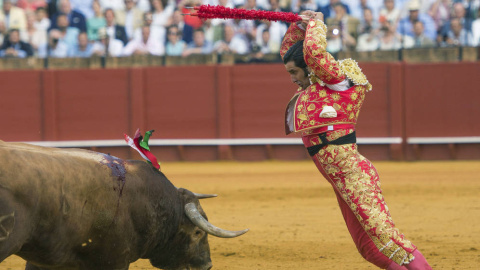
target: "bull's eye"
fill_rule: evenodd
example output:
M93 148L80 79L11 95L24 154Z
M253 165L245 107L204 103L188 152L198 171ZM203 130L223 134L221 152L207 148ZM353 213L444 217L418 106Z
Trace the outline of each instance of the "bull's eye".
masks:
M202 233L202 231L200 230L196 230L195 233L196 236L200 236Z

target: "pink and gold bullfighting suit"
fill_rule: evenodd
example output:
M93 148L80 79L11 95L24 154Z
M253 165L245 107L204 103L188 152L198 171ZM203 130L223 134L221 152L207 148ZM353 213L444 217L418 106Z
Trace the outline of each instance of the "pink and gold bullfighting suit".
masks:
M416 248L395 226L381 192L378 173L372 164L358 152L355 137L355 125L366 94L372 87L354 60L348 59L338 62L326 50L326 38L327 28L322 21L311 19L306 30L292 22L283 40L280 53L283 58L290 47L297 42L303 40L304 59L308 67L313 71L310 75L311 84L306 90L299 89L289 103L286 112L286 133L302 132L302 139L318 169L333 187L349 231L359 251L365 259L382 268L386 268L393 262L403 266L414 259L413 253Z

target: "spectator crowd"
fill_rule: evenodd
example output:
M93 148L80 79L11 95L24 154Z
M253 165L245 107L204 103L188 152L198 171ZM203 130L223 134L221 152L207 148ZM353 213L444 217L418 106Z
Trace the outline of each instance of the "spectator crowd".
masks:
M153 55L187 56L191 54L229 53L254 55L261 58L263 54L278 53L283 36L289 25L283 22L213 19L205 20L184 14L191 11L185 7L206 4L257 10L284 11L298 13L305 9L323 12L329 30L327 36L328 41L327 50L334 54L340 51L367 51L440 46L478 46L480 42L480 0L0 0L0 57L69 57Z

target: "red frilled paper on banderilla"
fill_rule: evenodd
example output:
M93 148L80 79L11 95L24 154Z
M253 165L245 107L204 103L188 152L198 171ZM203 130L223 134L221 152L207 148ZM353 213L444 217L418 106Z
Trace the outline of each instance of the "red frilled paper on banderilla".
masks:
M137 129L133 139L128 136L129 135L124 134L126 143L137 151L138 151L141 156L150 163L157 169L160 170L160 165L155 156L151 153L149 148L148 143L149 138L154 131L154 130L147 131L144 138L141 134L139 129Z
M256 20L264 20L275 21L294 22L301 21L302 17L298 14L286 12L267 11L259 10L249 10L237 8L230 8L222 6L201 5L193 8L195 11L188 15L196 16L202 19L211 19L215 18L226 19L233 19Z

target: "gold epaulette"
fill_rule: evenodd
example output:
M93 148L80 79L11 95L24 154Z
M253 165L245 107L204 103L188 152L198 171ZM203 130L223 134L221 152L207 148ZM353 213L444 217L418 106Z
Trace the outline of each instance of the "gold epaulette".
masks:
M372 86L368 81L365 75L362 71L358 64L355 60L348 58L350 59L346 59L339 61L341 69L344 73L355 85L359 85L366 86L366 90L368 91L372 90Z

